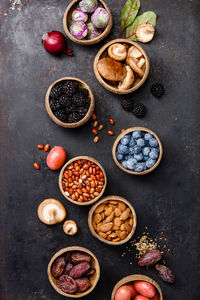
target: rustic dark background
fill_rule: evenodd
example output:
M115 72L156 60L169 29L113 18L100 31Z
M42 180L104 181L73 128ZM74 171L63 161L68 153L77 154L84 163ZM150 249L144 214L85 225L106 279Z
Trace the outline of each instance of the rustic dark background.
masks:
M199 267L198 263L199 251L199 154L199 88L200 66L198 61L200 44L199 29L200 4L198 0L150 0L141 0L141 13L147 10L154 10L158 15L155 39L149 44L144 46L149 55L151 63L151 70L147 81L143 87L131 96L136 103L143 102L149 111L143 120L136 119L132 114L121 110L119 96L110 93L100 86L93 73L93 59L98 50L105 42L91 47L83 47L69 42L76 55L72 58L65 56L58 58L50 55L42 48L41 37L43 33L53 30L63 30L62 25L63 13L69 1L61 0L22 1L22 10L11 10L9 0L1 0L0 7L1 34L0 39L0 64L1 150L0 157L1 161L0 274L0 300L50 300L63 299L51 287L46 274L47 265L52 255L61 248L72 245L79 245L87 247L97 255L101 266L101 278L95 290L84 299L93 300L109 300L114 286L118 280L127 275L139 273L152 277L160 283L165 300L180 299L178 300L200 299L199 284ZM134 257L135 253L129 243L122 247L106 246L91 236L87 223L88 208L78 207L66 201L62 196L58 187L58 172L49 171L45 163L45 153L38 151L35 146L40 143L63 146L67 150L68 159L78 155L91 155L101 162L107 172L108 180L106 195L113 194L124 196L134 205L139 220L135 236L141 236L147 225L151 237L159 237L163 234L168 240L164 257L167 263L175 272L177 279L175 285L169 285L161 281L153 270L147 270L139 268ZM56 126L50 119L45 110L44 99L47 88L55 80L63 76L76 76L86 81L94 91L96 102L96 114L108 130L108 118L112 117L116 122L114 130L117 135L122 128L127 128L138 125L148 127L156 132L162 140L164 148L164 156L160 166L151 174L144 177L131 176L118 169L112 159L111 150L114 139L102 131L99 144L92 143L91 122L78 129L68 130ZM79 233L74 237L67 237L62 230L62 224L51 227L46 226L39 221L36 213L39 203L47 197L54 197L62 201L67 210L68 217L78 221ZM120 30L120 12L125 1L113 0L108 2L114 18L114 26L108 39L118 38ZM155 81L162 82L166 90L165 96L158 100L151 95L150 86ZM41 164L41 170L37 171L32 167L35 160ZM122 253L131 249L131 253L123 257Z

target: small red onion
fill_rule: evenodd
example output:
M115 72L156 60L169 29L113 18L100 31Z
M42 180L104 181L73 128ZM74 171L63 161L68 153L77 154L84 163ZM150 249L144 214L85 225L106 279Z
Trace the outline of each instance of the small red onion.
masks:
M67 47L67 42L65 37L61 32L57 31L53 31L51 32L46 33L42 36L42 40L45 50L46 48L46 51L52 54L56 54L56 55L65 53L66 54L72 56L73 54L73 50L72 50Z

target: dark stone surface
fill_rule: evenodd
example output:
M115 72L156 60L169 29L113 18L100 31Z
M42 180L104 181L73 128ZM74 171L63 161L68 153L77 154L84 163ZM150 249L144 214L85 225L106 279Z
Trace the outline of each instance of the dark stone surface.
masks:
M67 4L64 0L22 1L23 6L21 11L9 9L9 1L3 0L0 5L1 10L0 61L1 91L0 96L1 104L1 211L0 226L1 230L0 243L0 300L35 300L43 299L54 300L63 298L52 289L46 274L47 265L52 255L61 248L72 245L79 245L87 247L97 255L101 266L101 278L94 292L85 298L89 300L109 300L113 287L122 277L132 274L139 273L155 278L161 286L166 300L178 299L182 300L199 299L199 268L198 264L199 250L199 221L198 217L199 207L199 153L198 149L199 139L199 60L199 2L194 0L158 1L160 0L142 1L141 11L154 10L159 16L156 28L156 35L152 43L144 46L150 56L151 68L149 77L145 85L131 96L136 103L142 102L147 106L148 113L144 120L138 120L131 114L121 110L119 97L108 92L97 82L93 73L93 59L98 50L105 42L93 47L82 47L69 42L75 53L75 57L71 58L64 56L59 59L46 53L41 44L41 37L44 32L54 30L62 30L62 17ZM106 195L113 194L124 196L133 204L137 212L138 224L135 236L140 236L147 226L152 237L159 237L162 231L167 240L167 248L172 249L164 255L168 265L176 272L177 282L172 286L162 282L153 270L142 269L137 266L134 252L122 257L123 250L134 249L128 244L122 247L112 247L104 245L90 235L87 223L88 208L78 207L67 202L62 196L58 187L58 172L51 172L45 165L45 153L35 149L38 143L46 143L63 146L67 151L69 158L79 155L91 155L101 162L107 172L108 180ZM45 93L50 83L62 76L77 76L86 81L93 89L96 99L96 111L99 119L109 128L107 119L111 117L117 121L114 130L117 135L122 128L127 128L138 125L148 127L156 132L162 140L164 148L164 155L161 165L151 174L144 177L129 176L118 169L112 160L111 151L114 138L107 135L104 129L99 144L92 143L91 124L87 124L80 129L68 130L56 126L50 119L45 111L44 102ZM68 212L68 217L78 222L79 232L76 237L67 237L62 230L62 224L51 227L47 227L38 220L36 212L40 202L47 197L54 197L62 201ZM120 12L124 1L108 1L114 18L114 26L108 40L118 37L120 30ZM150 94L150 86L155 81L163 82L167 94L159 101ZM34 160L41 164L41 171L36 171L33 167Z

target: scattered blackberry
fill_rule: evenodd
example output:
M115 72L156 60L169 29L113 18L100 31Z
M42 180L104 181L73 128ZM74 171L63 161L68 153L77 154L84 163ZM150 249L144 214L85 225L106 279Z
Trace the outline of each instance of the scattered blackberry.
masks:
M79 94L86 98L87 100L88 96L88 90L84 88L80 88L79 90Z
M75 94L72 99L72 101L77 107L81 107L85 105L86 101L85 97L78 93L79 94Z
M154 96L157 98L160 98L162 95L163 97L163 95L165 91L164 86L160 83L153 83L151 87L151 92L153 95Z
M59 102L62 107L65 107L70 108L71 106L71 99L65 94L63 94L63 95L59 97Z
M62 83L60 82L59 82L55 84L52 88L50 92L50 97L56 99L60 97L63 91Z
M128 99L122 99L121 101L121 105L124 110L129 112L133 110L133 104L132 100Z
M146 108L142 103L140 104L134 104L133 109L133 114L138 118L143 118L145 116L146 112Z
M63 93L70 97L74 95L77 92L78 88L78 83L75 81L63 81L62 84L63 89Z
M78 115L79 114L81 118L84 118L88 111L88 109L83 107L82 107L78 109L77 110Z
M68 117L68 121L69 123L73 123L77 122L81 119L79 114L75 112L72 112Z
M63 110L59 110L55 112L55 117L60 120L60 121L65 122L67 121L67 117L65 112Z

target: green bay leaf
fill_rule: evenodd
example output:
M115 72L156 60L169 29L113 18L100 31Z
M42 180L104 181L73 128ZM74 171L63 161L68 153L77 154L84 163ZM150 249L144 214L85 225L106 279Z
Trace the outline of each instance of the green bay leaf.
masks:
M130 25L132 24L138 13L140 6L140 0L127 0L125 4L121 13L121 25L122 29L123 27L125 28Z
M128 37L135 33L137 26L139 25L147 22L151 24L155 27L156 25L156 18L157 18L156 14L152 11L147 11L141 15L136 17L134 22L127 27L126 30L126 37ZM133 41L137 41L137 39L134 34L133 36L129 38L129 39Z

